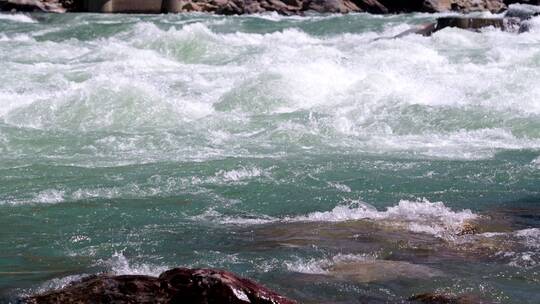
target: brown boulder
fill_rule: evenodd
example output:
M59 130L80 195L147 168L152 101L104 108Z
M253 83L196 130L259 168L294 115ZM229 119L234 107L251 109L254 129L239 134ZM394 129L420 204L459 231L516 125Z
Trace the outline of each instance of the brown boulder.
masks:
M322 13L345 13L356 12L361 11L355 4L347 0L343 1L344 0L313 0L304 2L304 10L310 10Z
M503 18L480 18L458 17L442 17L437 19L436 31L449 27L454 27L464 29L472 30L476 30L485 27L492 26L498 28L504 29L505 25L505 22Z
M173 303L183 303L202 304L206 303L257 304L292 304L297 303L282 296L253 281L239 277L230 272L221 270L176 268L162 273L158 278L154 277L137 275L127 275L119 276L105 275L93 276L72 284L60 290L51 291L43 294L32 296L23 300L24 303L35 304L70 303L92 303L96 304L105 303L129 304L134 303L154 303L158 304Z

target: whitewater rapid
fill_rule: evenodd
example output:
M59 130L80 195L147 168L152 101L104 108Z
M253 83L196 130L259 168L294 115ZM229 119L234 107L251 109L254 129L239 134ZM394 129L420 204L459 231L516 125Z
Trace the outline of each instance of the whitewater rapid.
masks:
M248 157L279 157L287 145L289 153L322 153L337 149L345 152L398 153L448 159L485 159L502 150L540 149L540 91L536 82L538 75L538 27L519 35L487 28L478 33L449 28L430 37L412 35L399 39L373 41L378 37L392 35L426 19L425 14L404 21L398 17L381 18L367 15L364 19L374 22L367 27L364 20L357 22L350 16L344 32L333 33L323 25L341 17L333 16L301 19L272 16L236 18L205 17L163 21L149 17L128 17L120 22L108 16L77 17L67 23L43 21L31 24L25 15L8 15L3 18L0 51L0 88L1 152L9 160L41 150L43 157L67 164L106 166L168 160L203 160L242 155ZM50 134L59 141L52 147L46 142L16 143L22 134ZM257 21L264 22L267 29L242 30ZM89 21L97 28L74 38L76 30L83 31ZM30 25L24 30L18 30L18 24ZM84 140L70 140L84 134Z

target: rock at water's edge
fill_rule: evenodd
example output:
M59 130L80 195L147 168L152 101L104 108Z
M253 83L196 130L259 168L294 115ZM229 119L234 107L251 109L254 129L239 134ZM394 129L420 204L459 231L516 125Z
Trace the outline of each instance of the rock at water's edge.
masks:
M462 12L483 11L499 12L507 7L502 0L366 0L0 0L0 10L34 11L61 12L66 10L111 13L154 13L205 12L220 14L246 14L268 12L275 12L286 15L297 14L302 14L307 11L312 11L322 13L338 13L367 12L375 14L456 11Z
M40 0L0 0L0 11L20 11L31 12L36 11L56 13L62 13L67 12L61 1L55 0L46 1Z
M163 273L158 277L135 275L125 275L121 276L103 275L93 276L74 283L62 289L36 295L23 299L23 303L34 304L73 303L92 303L96 304L113 303L119 304L136 303L146 304L184 303L201 304L205 303L258 304L295 304L296 302L280 295L251 280L239 277L232 273L223 270L175 268Z
M374 259L376 260L366 260L338 262L327 269L328 275L356 282L366 283L386 281L405 278L410 279L427 279L440 276L444 276L442 272L433 268L426 266L403 261L381 260Z
M423 294L415 295L409 298L408 300L413 303L436 304L492 304L493 302L481 298L475 295L470 294L460 295L443 294L435 293L425 293Z

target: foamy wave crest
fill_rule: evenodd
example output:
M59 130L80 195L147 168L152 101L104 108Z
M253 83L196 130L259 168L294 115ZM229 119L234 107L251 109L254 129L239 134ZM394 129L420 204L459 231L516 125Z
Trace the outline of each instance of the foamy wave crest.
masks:
M145 20L131 24L117 33L92 39L47 40L41 39L18 43L20 39L34 39L25 33L0 34L0 39L10 42L0 47L0 53L9 54L0 64L0 69L8 71L0 81L0 119L12 126L53 131L77 132L77 136L98 130L108 134L91 144L94 156L104 156L120 161L129 153L135 163L143 158L162 160L191 159L196 150L202 160L240 154L248 151L255 156L281 155L309 146L312 151L333 151L337 148L355 152L404 153L431 158L482 159L493 157L500 150L540 149L540 143L535 123L540 113L540 90L534 81L538 78L537 45L539 36L534 32L518 35L495 31L476 33L452 29L441 31L429 38L413 35L399 39L372 41L378 28L321 35L305 27L324 17L313 17L297 20L298 27L280 27L265 33L229 29L254 16L216 20L199 17L170 21L169 26ZM88 155L88 146L72 147L65 144L64 148L71 148L69 155ZM408 23L397 19L393 21L388 33L409 28ZM360 15L334 18L351 18L360 22L379 17ZM28 151L40 150L36 143L29 142ZM55 159L64 157L50 152ZM96 20L88 20L89 26ZM17 81L22 77L29 81Z
M22 14L8 14L0 13L0 21L4 21L2 20L8 21L24 23L37 23L37 21L26 15Z
M220 170L220 171L216 173L216 176L222 178L226 182L235 182L256 177L259 177L266 173L258 167L254 167L248 168L243 167L227 171Z
M192 217L195 220L209 221L218 222L222 224L229 225L258 225L271 223L280 221L280 219L275 217L268 216L254 215L234 216L230 216L224 215L217 211L211 208L199 215Z
M370 205L360 201L355 201L345 205L336 206L333 210L326 212L316 212L303 216L290 218L286 218L286 221L321 221L334 222L358 220L369 220L382 221L389 225L402 226L413 232L426 233L437 236L441 236L449 234L456 234L460 229L465 221L471 220L477 218L477 215L468 210L454 211L440 202L431 202L425 199L421 201L414 201L402 200L395 206L389 207L384 211L379 211Z
M498 151L505 150L534 149L540 149L540 139L522 138L516 137L508 130L496 128L495 129L465 130L460 130L455 132L426 134L418 135L414 134L397 136L375 136L368 144L372 150L377 147L381 150L399 152L414 151L418 154L434 158L453 159L464 159L471 160L492 158Z
M115 252L111 258L107 260L101 260L97 263L104 266L112 272L117 275L142 275L157 276L168 269L169 267L146 264L139 264L131 262L124 256L123 252Z
M358 201L353 201L346 204L339 205L330 211L316 212L301 216L279 218L267 216L263 217L259 216L237 217L225 216L214 210L210 210L197 217L197 219L216 220L223 224L244 225L256 225L280 222L284 223L305 222L340 222L365 220L374 221L384 226L407 230L417 233L424 233L444 238L452 238L461 231L464 223L479 217L469 209L459 211L455 211L448 207L442 202L431 202L425 199L418 201L401 200L397 205L388 208L384 211L379 211L374 207L364 202Z
M292 261L286 261L284 264L287 270L294 272L312 274L328 274L328 268L338 263L355 262L373 261L377 259L377 254L339 254L329 258L317 259L314 258L310 259L306 259L298 258Z
M111 258L106 260L98 260L97 265L105 268L110 272L116 275L140 275L157 276L168 269L169 267L146 264L131 263L124 255L122 251L120 252L115 252ZM44 283L35 289L25 291L20 295L27 296L34 294L38 294L53 290L61 289L75 282L79 281L92 274L80 274L78 275L72 275L64 277L52 279Z
M22 198L14 199L4 198L6 199L0 199L0 205L13 205L13 206L29 204L53 204L65 202L66 192L62 190L52 189L48 189L39 192L35 194L33 198L26 199Z
M51 190L46 190L39 192L33 200L32 202L39 203L59 203L64 201L65 191L58 190L54 189L49 189Z

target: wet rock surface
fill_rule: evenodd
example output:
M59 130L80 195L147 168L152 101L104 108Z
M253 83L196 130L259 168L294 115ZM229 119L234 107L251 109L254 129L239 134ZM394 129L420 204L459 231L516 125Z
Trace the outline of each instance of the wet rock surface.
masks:
M0 11L12 11L35 12L45 12L62 13L66 11L66 7L70 5L68 1L52 0L0 0Z
M243 304L247 303L260 304L291 304L296 302L280 295L251 280L239 277L232 273L223 270L175 268L162 273L159 277L155 277L136 275L128 275L118 276L106 275L92 276L62 289L30 297L23 300L24 303L42 304L55 303L185 303L222 303Z
M409 301L413 303L438 304L490 304L494 302L492 302L472 294L458 295L445 294L431 293L424 293L426 294L421 294L410 297Z
M328 275L347 280L362 283L378 282L399 279L424 279L436 277L445 275L440 271L424 265L420 265L402 261L382 260L372 259L374 260L354 261L349 261L339 262L328 268Z

